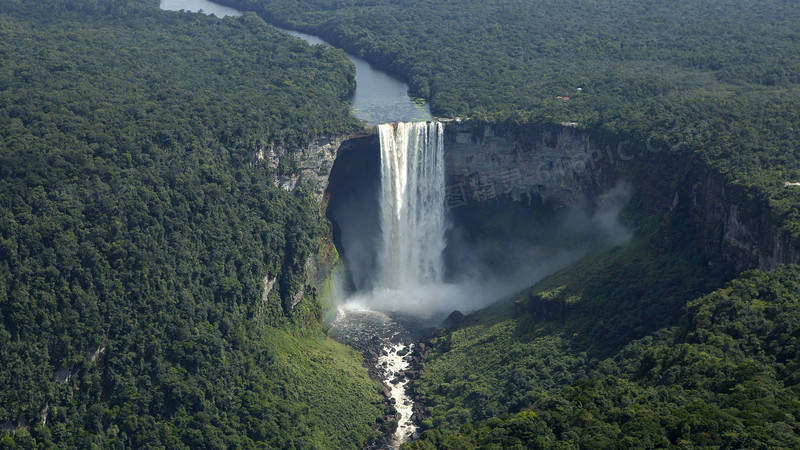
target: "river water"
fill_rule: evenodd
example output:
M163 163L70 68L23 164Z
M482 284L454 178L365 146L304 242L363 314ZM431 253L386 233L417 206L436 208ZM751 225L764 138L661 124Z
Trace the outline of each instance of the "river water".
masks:
M376 311L353 308L341 308L337 318L330 326L330 336L336 340L345 343L362 352L365 356L365 362L371 366L369 372L373 378L379 378L385 387L385 391L394 409L394 417L387 418L397 426L385 442L370 448L379 449L395 449L413 437L418 429L412 418L415 412L414 403L409 391L414 347L413 342L417 339L406 326L398 322L398 318Z
M362 121L373 124L379 124L393 122L408 122L433 120L429 107L421 100L413 99L408 96L408 86L404 82L381 71L376 69L364 60L352 55L347 55L356 67L356 90L350 101L352 114ZM204 0L161 0L160 6L162 10L201 12L219 17L242 15L240 11ZM313 45L318 44L329 45L316 36L275 27L291 35L303 39Z

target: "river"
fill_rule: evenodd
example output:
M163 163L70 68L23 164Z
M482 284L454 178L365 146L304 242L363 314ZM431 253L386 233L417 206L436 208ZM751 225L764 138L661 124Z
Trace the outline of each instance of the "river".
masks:
M356 67L356 90L350 101L351 110L354 116L367 123L376 124L395 122L409 122L429 120L433 119L428 106L422 101L409 97L407 84L400 80L376 69L364 60L348 54L349 58ZM162 10L201 12L219 17L242 15L240 11L205 0L161 0L160 6ZM316 36L275 27L291 35L305 40L313 45L318 44L329 45L324 41Z

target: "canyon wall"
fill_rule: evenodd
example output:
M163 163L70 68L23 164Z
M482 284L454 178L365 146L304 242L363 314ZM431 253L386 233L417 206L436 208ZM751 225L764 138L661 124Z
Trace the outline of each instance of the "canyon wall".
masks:
M580 200L595 197L604 186L604 168L598 164L601 156L589 136L570 125L555 126L544 129L531 126L505 127L495 126L473 121L462 122L453 120L447 122L445 129L445 158L446 162L449 206L455 207L462 203L487 203L506 197L516 201L537 199L556 205L568 205Z
M780 265L800 262L800 249L790 233L783 229L772 216L768 199L751 189L728 182L723 174L701 163L694 162L689 164L686 175L675 190L674 205L688 203L690 208L694 213L698 228L704 233L703 238L706 251L722 253L729 260L734 262L738 270L757 268L764 270L774 269Z
M445 124L445 154L448 208L470 204L487 204L504 200L545 203L558 207L583 202L590 204L621 181L634 187L636 206L652 213L687 221L700 236L704 252L711 258L720 257L734 265L737 271L757 268L765 270L800 261L800 250L797 243L771 216L767 200L727 181L724 175L688 155L676 155L659 148L653 148L645 141L638 142L606 138L581 130L574 124L501 126L478 121L443 120ZM354 170L378 170L373 153L379 152L379 143L374 128L366 128L363 132L351 135L318 139L307 147L292 151L277 147L259 150L257 157L274 168L285 167L276 177L276 183L285 189L294 189L300 182L310 182L319 200L335 192L337 180ZM344 154L349 154L344 168L332 175L333 164Z
M467 204L485 204L506 199L517 201L538 201L556 206L564 206L580 202L591 202L621 181L633 185L637 207L675 220L689 222L710 259L721 258L733 265L737 271L755 268L770 270L781 264L797 263L800 259L798 244L771 216L766 199L726 180L724 175L687 155L675 155L648 142L605 138L579 129L576 124L500 126L477 121L447 120L445 130L445 155L448 180L448 205L452 208Z
M362 132L352 134L317 138L303 148L290 149L280 146L260 148L254 153L254 163L265 164L273 170L275 185L287 191L297 189L300 185L309 186L321 207L328 208L331 194L358 182L363 171L379 171L380 164L378 135L375 127L366 127ZM342 263L334 243L338 231L334 223L332 234L323 236L314 252L305 262L303 281L281 300L285 312L292 314L307 295L314 295L321 309L320 314L325 320L332 320L333 307L332 302L336 282L331 278L341 267ZM265 277L263 287L262 303L266 303L275 281ZM313 290L308 289L309 285L314 286Z
M315 139L305 147L290 150L282 146L275 145L258 149L255 155L256 161L265 161L270 168L275 169L276 173L274 180L277 186L287 190L292 190L302 183L309 183L318 199L322 201L329 183L330 176L335 162L342 154L353 150L363 151L365 147L379 151L377 131L375 127L367 125L361 132L346 135L324 136Z

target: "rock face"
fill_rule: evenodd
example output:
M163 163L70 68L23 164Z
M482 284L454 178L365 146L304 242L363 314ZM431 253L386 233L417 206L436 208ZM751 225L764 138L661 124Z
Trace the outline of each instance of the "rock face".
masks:
M756 268L763 270L771 270L782 264L797 263L800 259L800 249L789 233L782 229L771 218L768 200L756 192L739 185L727 183L724 175L706 166L695 164L690 166L684 185L675 190L674 204L676 208L682 205L693 210L704 233L703 240L706 252L718 252L724 254L728 260L733 261L738 271Z
M259 149L256 153L255 157L257 161L266 161L268 166L279 171L275 178L276 185L286 190L294 190L301 182L310 182L317 197L322 200L334 162L342 150L346 149L348 145L361 139L373 137L377 141L377 131L373 126L368 126L361 132L348 135L330 136L319 137L305 147L290 150L280 146L274 146Z
M771 219L767 199L740 186L729 183L722 174L689 156L677 156L659 148L652 148L646 140L639 141L616 139L581 130L573 124L542 126L527 125L511 126L492 125L477 121L452 121L445 125L445 154L448 189L447 199L449 208L470 204L487 204L503 198L519 201L538 201L556 206L564 206L580 202L592 203L601 194L622 181L630 183L641 199L640 204L649 211L667 216L685 215L678 220L689 220L702 242L703 249L710 258L722 258L739 271L755 268L765 270L800 261L800 249L792 237Z
M254 156L255 162L265 163L276 172L274 179L275 185L287 191L293 190L302 184L309 184L321 206L326 202L326 194L333 179L334 163L344 155L353 160L359 160L366 147L374 147L374 153L379 154L377 130L369 125L362 132L352 134L318 138L305 147L290 150L280 146L267 147L259 149ZM322 285L329 281L329 277L336 266L338 257L330 239L323 239L316 255L311 255L305 263L305 279L316 287L317 291L323 291ZM281 299L283 310L288 313L292 312L303 299L306 294L305 284L301 284L292 294ZM269 295L276 281L267 275L264 279L262 300L259 305L259 314L263 313Z
M574 311L578 309L577 302L573 301L569 298L547 298L537 293L530 292L527 299L523 301L519 301L514 304L514 318L527 314L531 314L538 321L558 321L563 323Z
M536 196L546 203L566 205L595 192L600 184L598 158L599 152L588 135L571 126L557 126L544 129L528 126L504 128L471 121L463 122L450 121L445 127L445 157L448 176L448 199L451 207L459 206L458 201L482 203L491 202L504 195L515 200L530 200Z

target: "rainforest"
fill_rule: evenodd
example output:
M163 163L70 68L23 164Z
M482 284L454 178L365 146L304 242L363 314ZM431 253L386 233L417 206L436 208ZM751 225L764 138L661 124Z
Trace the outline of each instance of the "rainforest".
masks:
M1 0L0 16L0 448L689 448L795 448L800 446L800 25L800 4L784 1L584 0L548 1L229 0Z

